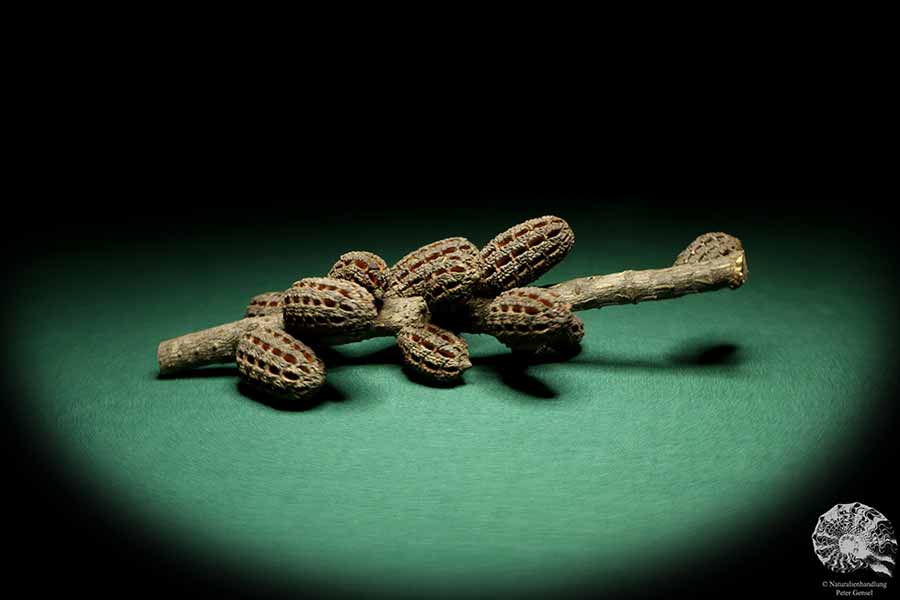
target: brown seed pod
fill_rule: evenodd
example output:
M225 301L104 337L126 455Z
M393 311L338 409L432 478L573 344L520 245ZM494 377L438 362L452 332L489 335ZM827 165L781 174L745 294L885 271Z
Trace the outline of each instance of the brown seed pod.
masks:
M566 349L580 345L585 333L584 321L572 312L568 323L560 332L559 337L549 344L556 349Z
M468 345L465 340L450 331L429 323L421 325L410 325L402 328L397 335L397 340L405 362L414 372L431 381L444 382L458 378L464 371L472 366L469 357Z
M461 237L454 237L431 243L408 254L397 262L390 270L389 290L391 294L404 297L413 296L422 296L428 304L457 300L470 295L474 286L481 276L482 265L477 247L466 239Z
M328 273L327 277L355 282L368 290L376 299L380 300L386 286L388 267L384 260L376 254L365 251L352 251L341 255Z
M574 233L566 221L556 216L548 215L523 222L499 234L482 249L481 255L484 266L482 277L478 284L478 294L492 296L513 288L524 286L536 280L565 258L574 246L575 238Z
M566 334L565 329L571 325L572 312L570 304L561 299L559 295L548 289L533 287L524 287L506 291L495 298L488 307L488 313L484 320L487 331L509 347L524 350L535 350L541 346L551 344L565 338Z
M283 292L266 292L253 297L246 308L245 317L249 317L264 316L274 314L281 314L283 305Z
M338 333L348 333L366 328L371 325L377 315L377 310L374 298L370 292L357 283L336 279L315 277L302 279L294 283L291 288L285 291L283 313L285 331L296 337L310 339Z
M314 353L311 349L283 331L269 328L260 328L243 335L238 343L236 351L236 360L241 380L272 397L288 400L302 400L312 395L321 387L325 380L325 365Z
M710 232L699 236L677 256L673 266L701 263L744 251L740 239L723 232Z
M572 313L568 324L556 334L534 340L541 343L536 349L533 344L524 348L512 347L514 351L521 350L526 353L531 353L539 357L550 359L557 358L567 358L577 353L585 332L583 319Z

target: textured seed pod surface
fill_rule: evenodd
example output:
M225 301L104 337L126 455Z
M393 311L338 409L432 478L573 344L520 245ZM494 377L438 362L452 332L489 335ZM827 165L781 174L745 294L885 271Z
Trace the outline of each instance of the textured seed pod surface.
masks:
M283 331L269 328L260 328L244 335L239 341L236 352L236 360L240 376L243 381L271 396L287 400L301 400L312 395L321 387L325 380L325 366L311 349Z
M739 239L724 232L710 232L699 236L677 256L674 265L691 264L701 263L737 253L743 252L743 248Z
M365 251L353 251L341 255L337 262L333 265L327 277L355 282L368 290L377 300L382 297L386 285L388 266L382 258L373 253Z
M480 256L477 248L465 238L455 237L431 243L408 254L397 262L390 270L389 290L397 296L422 296L428 304L457 300L470 295L481 274L482 269Z
M283 306L283 292L266 292L253 297L246 308L245 317L249 317L264 316L274 314L281 314Z
M405 362L411 369L425 378L434 381L449 381L458 377L471 366L467 342L459 336L433 324L406 326L397 333L397 340Z
M532 352L538 356L550 358L554 357L565 358L578 350L585 333L584 322L576 314L572 313L568 324L556 333L551 335L537 336L530 341L532 342L524 347L511 346L511 349Z
M285 330L292 335L305 339L355 331L368 327L378 314L374 298L371 293L359 284L349 281L327 278L305 278L296 282L285 292L283 312Z
M524 287L507 291L499 295L490 303L485 321L488 332L510 347L523 348L536 348L554 341L565 334L564 329L571 325L571 305L560 298L558 294L547 289L534 287Z
M481 253L484 269L477 291L483 295L494 295L513 288L524 286L536 280L566 257L574 245L575 240L574 233L566 221L558 217L550 215L524 221L498 235L483 248Z
M552 346L559 348L566 348L579 345L584 337L585 331L584 321L572 312L568 323L560 332L558 340L552 342Z

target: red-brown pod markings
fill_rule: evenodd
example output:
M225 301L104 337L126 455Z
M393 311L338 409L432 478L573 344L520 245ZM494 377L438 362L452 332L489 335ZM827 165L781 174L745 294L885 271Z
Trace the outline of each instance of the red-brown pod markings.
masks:
M260 328L246 334L239 340L236 352L236 360L240 377L246 383L270 396L287 400L302 400L314 394L321 387L325 380L325 366L311 349L283 331L270 328Z
M485 321L486 331L508 346L520 349L532 349L564 339L566 335L565 329L572 325L572 316L571 305L560 298L558 294L548 289L533 287L525 287L506 291L491 301Z
M565 258L571 250L575 240L574 233L566 221L556 216L548 215L523 222L498 235L482 248L481 255L484 268L477 290L480 295L491 296L513 288L524 286L536 280Z
M384 260L376 254L365 251L352 251L342 255L329 271L327 277L355 282L368 290L375 298L380 300L385 290L388 271L388 267Z
M397 335L397 340L405 362L410 368L423 377L435 381L449 381L457 378L471 366L467 342L459 336L445 329L429 323L421 325L412 325L402 328Z
M414 296L422 296L428 304L462 299L470 294L481 275L481 259L477 248L465 238L455 237L431 243L408 254L397 262L390 270L389 290L392 294L405 297Z
M369 327L378 315L374 298L370 292L358 284L350 281L327 278L306 278L296 282L285 292L283 312L285 330L296 337L304 339L312 339L324 336L353 332Z
M273 314L281 314L283 306L283 292L267 292L254 296L249 303L245 312L245 317L267 316Z

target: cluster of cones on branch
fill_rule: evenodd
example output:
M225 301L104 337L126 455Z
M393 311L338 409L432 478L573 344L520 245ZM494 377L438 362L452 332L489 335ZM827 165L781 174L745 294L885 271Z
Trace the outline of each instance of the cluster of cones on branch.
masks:
M228 359L236 361L241 380L269 397L295 402L313 396L325 382L326 367L315 351L318 346L349 342L385 335L394 335L406 366L418 380L442 383L457 381L471 365L468 346L461 332L484 333L494 336L514 352L561 359L574 354L585 334L584 323L573 311L597 306L671 297L722 287L720 277L689 269L668 282L665 269L649 273L645 281L625 274L576 280L549 287L529 286L570 254L576 237L566 220L550 215L524 221L497 235L481 249L464 237L445 238L414 250L389 267L381 257L369 251L352 251L341 256L325 276L300 279L284 292L268 292L255 296L247 307L245 320L162 343L158 353L161 371L174 365L183 368ZM699 237L676 258L675 265L715 264L716 259L738 256L738 277L725 282L732 288L744 283L743 252L740 241L725 233L710 233Z

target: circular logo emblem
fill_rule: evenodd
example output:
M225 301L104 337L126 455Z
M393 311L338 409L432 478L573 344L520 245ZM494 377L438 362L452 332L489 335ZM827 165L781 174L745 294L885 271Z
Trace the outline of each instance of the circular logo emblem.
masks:
M847 573L866 568L891 577L898 545L891 523L877 510L858 502L850 504L838 504L819 517L812 538L814 550L821 563L834 572Z

